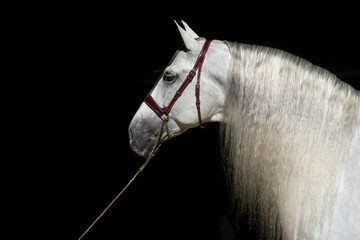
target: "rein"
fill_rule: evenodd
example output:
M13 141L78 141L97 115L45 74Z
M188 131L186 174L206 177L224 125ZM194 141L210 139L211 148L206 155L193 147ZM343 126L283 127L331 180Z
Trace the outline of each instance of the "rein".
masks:
M161 145L162 144L161 137L165 127L167 133L168 139L171 139L170 133L168 128L167 123L169 119L168 117L164 117L163 116L161 125L157 136L156 141L151 153L144 163L135 174L132 178L127 184L120 192L108 205L103 211L92 223L83 233L77 240L81 240L91 229L98 221L108 210L116 201L126 190L136 178L145 168L152 158L156 155L157 151Z
M197 72L197 82L195 88L196 104L198 116L200 127L204 127L202 120L200 106L200 81L202 65L204 61L206 53L210 45L211 41L206 40L198 57L193 68L189 72L185 80L176 92L171 101L167 107L160 107L152 97L150 92L144 100L144 101L156 114L162 121L159 131L157 135L156 141L151 153L144 163L139 169L128 183L112 201L108 205L103 211L92 223L77 240L81 240L91 229L125 191L142 171L143 171L152 158L156 155L157 151L163 142L161 141L161 137L164 131L164 127L166 129L167 139L171 139L170 132L167 125L169 118L169 113L177 100L181 96L183 92L189 84L193 79Z

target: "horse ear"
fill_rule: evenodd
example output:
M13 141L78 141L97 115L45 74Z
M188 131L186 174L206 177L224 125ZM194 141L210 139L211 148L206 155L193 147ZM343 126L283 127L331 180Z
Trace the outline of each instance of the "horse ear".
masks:
M176 24L181 35L185 45L187 49L193 51L197 51L199 47L198 43L192 35L193 34L189 33L183 29L183 28L178 25L176 21L175 20L175 24Z
M181 21L185 28L186 32L190 34L194 39L199 38L199 36L190 28L186 22L182 20L183 21Z

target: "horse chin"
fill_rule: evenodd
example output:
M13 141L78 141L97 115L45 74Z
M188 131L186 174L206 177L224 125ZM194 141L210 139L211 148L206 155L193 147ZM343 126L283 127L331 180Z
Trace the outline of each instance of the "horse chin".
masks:
M133 152L137 154L137 155L141 157L148 158L150 155L154 147L155 143L155 139L153 137L147 140L141 139L138 141L130 140L130 146Z

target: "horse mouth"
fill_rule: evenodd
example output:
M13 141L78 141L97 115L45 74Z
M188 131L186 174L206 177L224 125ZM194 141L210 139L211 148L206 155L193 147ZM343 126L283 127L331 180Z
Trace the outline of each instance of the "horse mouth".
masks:
M134 141L132 138L130 141L130 146L133 152L137 154L137 155L141 157L148 158L150 155L154 147L155 143L155 137L152 137L147 140L143 141Z

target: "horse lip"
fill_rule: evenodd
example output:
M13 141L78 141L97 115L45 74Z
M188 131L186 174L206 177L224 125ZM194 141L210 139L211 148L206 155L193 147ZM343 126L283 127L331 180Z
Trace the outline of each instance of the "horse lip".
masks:
M131 138L130 142L130 146L133 152L137 154L138 156L146 158L151 154L153 148L155 143L154 138L155 140L155 137L151 137L148 141L146 146L142 148L136 145L135 140L134 142Z
M138 149L138 147L134 144L132 140L130 142L130 146L133 152L139 156L141 157L145 157L145 153L146 149L142 151Z

